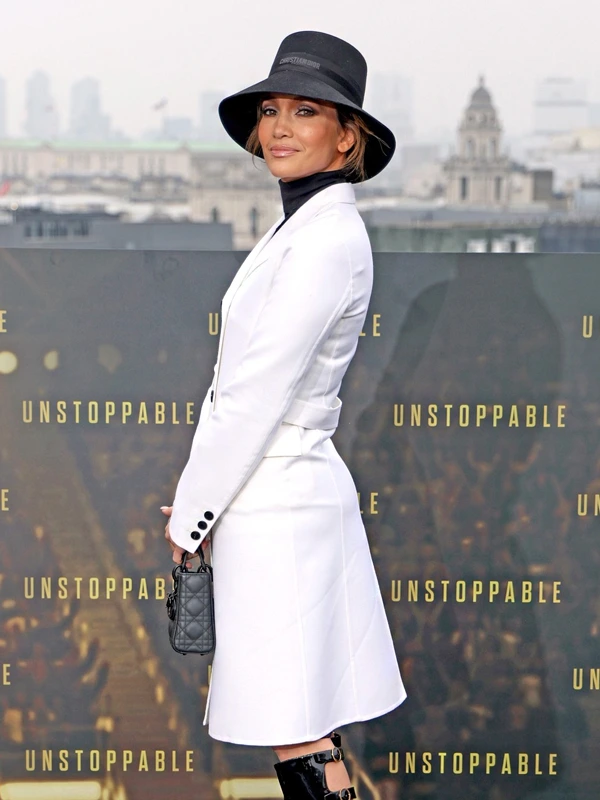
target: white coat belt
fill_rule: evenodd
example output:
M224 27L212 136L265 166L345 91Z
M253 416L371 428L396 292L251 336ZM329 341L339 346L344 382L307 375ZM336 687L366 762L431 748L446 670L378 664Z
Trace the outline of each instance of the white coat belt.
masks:
M336 398L336 404L334 408L320 406L298 399L294 400L283 419L263 457L284 456L298 456L303 454L301 428L328 430L337 428L342 402L339 398Z
M327 430L332 429L337 427L342 406L342 402L338 396L336 398L334 407L325 407L299 399L293 400L288 410L283 418L283 421L301 426L306 428Z

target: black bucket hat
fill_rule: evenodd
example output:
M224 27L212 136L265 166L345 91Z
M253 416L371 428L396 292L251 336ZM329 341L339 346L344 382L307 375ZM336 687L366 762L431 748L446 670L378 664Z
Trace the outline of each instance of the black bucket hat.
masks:
M367 64L361 53L354 47L340 38L326 33L314 31L300 31L288 35L280 44L268 77L264 80L225 98L220 102L218 110L221 121L226 131L238 144L246 149L246 142L257 121L257 104L261 96L267 93L290 94L312 99L332 102L344 108L356 111L375 135L368 137L364 159L364 166L367 179L373 177L383 170L392 158L396 146L395 137L390 129L362 108L367 78ZM353 176L349 182L360 182L360 176ZM262 149L257 154L262 158Z

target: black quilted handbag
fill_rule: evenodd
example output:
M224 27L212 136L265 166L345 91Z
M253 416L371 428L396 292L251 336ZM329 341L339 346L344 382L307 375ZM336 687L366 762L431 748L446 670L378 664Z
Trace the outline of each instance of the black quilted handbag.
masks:
M169 620L169 640L174 650L181 654L195 653L202 655L210 653L215 648L215 630L213 584L213 568L205 562L202 546L198 550L201 561L197 571L188 570L185 565L189 553L184 552L181 563L172 569L173 589L168 595L166 603Z

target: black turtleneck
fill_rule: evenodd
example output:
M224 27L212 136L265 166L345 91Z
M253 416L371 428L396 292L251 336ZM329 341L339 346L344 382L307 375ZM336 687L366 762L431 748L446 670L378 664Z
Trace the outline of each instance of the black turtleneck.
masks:
M277 231L298 208L311 197L328 186L338 183L347 182L347 173L342 169L319 172L293 180L285 182L280 179L279 183L285 218L275 231Z

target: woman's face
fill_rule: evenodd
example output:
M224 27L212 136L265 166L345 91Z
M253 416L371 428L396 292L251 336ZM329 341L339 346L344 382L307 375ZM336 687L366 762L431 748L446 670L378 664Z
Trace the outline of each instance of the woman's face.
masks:
M292 180L318 172L337 169L344 165L346 152L354 142L354 133L349 129L343 129L339 123L336 107L333 103L311 100L296 96L271 94L265 96L260 103L260 117L258 125L258 137L267 166L273 175L283 181Z

